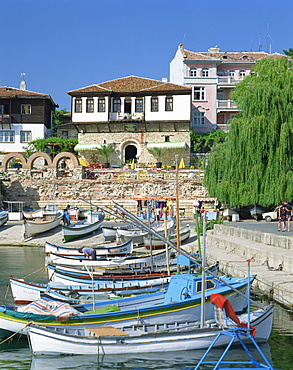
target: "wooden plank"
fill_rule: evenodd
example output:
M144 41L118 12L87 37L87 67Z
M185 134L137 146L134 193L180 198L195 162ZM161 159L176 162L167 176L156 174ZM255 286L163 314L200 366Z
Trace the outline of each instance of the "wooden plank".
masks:
M85 327L87 330L97 335L98 336L128 336L128 334L121 330L120 329L109 326L106 326L102 327Z

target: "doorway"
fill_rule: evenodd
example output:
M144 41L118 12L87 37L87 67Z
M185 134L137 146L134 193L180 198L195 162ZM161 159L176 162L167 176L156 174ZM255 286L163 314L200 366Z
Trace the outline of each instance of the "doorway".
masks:
M124 102L124 113L128 113L131 114L131 99L125 99Z
M129 161L130 160L136 159L137 150L136 146L132 145L129 145L125 147L125 162Z

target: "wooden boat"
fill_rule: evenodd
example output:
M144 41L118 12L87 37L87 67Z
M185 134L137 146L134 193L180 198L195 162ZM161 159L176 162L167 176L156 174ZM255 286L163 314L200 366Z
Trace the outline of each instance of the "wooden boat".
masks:
M23 223L24 227L24 232L25 236L28 236L42 233L50 230L60 225L63 216L60 212L55 215L50 215L42 217L44 218L39 219L27 220L25 219Z
M132 240L134 244L144 244L144 238L148 236L148 232L145 231L138 227L137 228L127 229L126 230L122 229L117 229L117 240L120 242L125 242L131 240ZM164 234L165 230L164 222L152 227L152 229L156 232L160 234ZM174 225L174 220L172 219L167 221L167 225L166 227L168 233Z
M25 211L24 210L22 211L24 218L29 219L43 218L44 216L51 215L56 215L59 211L59 213L63 213L63 212L58 210L58 205L53 204L49 204L44 207L37 210Z
M69 226L62 226L62 229L63 241L66 242L70 241L77 238L86 236L87 235L97 231L100 228L105 216L104 212L95 211L97 212L92 212L86 216L88 217L83 220L78 222L73 225Z
M185 227L181 228L179 234L180 242L182 242L186 240L190 237L190 227L191 226L187 225ZM155 237L152 237L152 249L159 249L165 246L165 244L159 239ZM176 245L177 243L177 233L175 232L173 233L172 233L168 236L168 240L172 243ZM144 237L144 243L147 250L151 249L150 248L150 240L149 235L146 237Z
M0 226L5 224L8 220L8 211L0 211Z
M129 229L133 228L133 224L125 223L123 223L123 224L107 226L105 225L102 226L102 230L105 242L106 241L115 241L116 239L117 228L118 229Z
M131 255L133 250L133 245L132 240L128 242L120 245L104 246L99 246L93 247L96 251L97 256L124 256ZM45 252L47 256L50 256L50 253L61 254L59 255L75 257L81 258L81 255L78 250L84 246L74 247L66 247L60 246L47 242L45 244Z
M205 327L201 328L198 321L188 322L171 322L153 325L136 325L117 328L112 326L98 327L87 327L72 330L66 328L63 332L42 327L33 324L29 326L28 335L31 350L34 355L45 355L74 354L97 355L159 352L180 351L202 349L207 349L211 344L219 333L223 330L218 322L211 320ZM259 343L267 341L271 332L273 320L273 304L261 310L260 309L250 313L249 321L256 330L255 340ZM231 339L227 336L220 339L217 343L217 347L221 347L228 344ZM238 317L239 321L244 324L248 322L248 314L243 314Z
M137 267L141 268L143 267L150 266L152 260L154 265L161 266L166 264L166 251L159 251L152 254L152 257L149 253L140 255L134 255L121 257L117 257L113 256L108 258L106 256L102 256L94 260L86 258L82 255L77 257L72 257L54 253L50 253L48 260L48 262L52 262L58 265L63 265L79 267L88 266L88 267L92 266L98 268L115 268L125 266ZM171 249L169 249L169 259L171 259Z
M258 220L262 218L262 212L263 214L265 210L261 207L257 206L254 206L251 210L250 208L250 213L252 217Z
M166 277L170 275L166 272L166 268L162 268L160 272L142 272L140 268L137 273L135 269L119 271L119 273L116 269L102 270L93 268L89 268L88 271L83 270L66 266L61 266L51 263L50 262L47 266L48 269L49 281L62 283L66 285L75 284L91 284L92 280L97 281L110 282L114 280L117 281L126 281L128 280L133 281L135 280L140 281L145 279L161 277ZM209 267L208 271L216 275L218 274L218 264ZM200 267L197 267L197 270L193 273L200 273ZM191 272L186 270L181 273ZM171 276L172 275L178 272L171 272ZM177 269L177 263L176 265L176 271ZM192 268L194 265L191 265Z
M52 300L60 300L64 301L69 298L80 299L89 302L94 299L101 299L99 296L105 296L103 299L108 299L107 294L124 295L147 293L154 292L166 288L170 280L170 276L162 277L158 276L158 277L149 278L138 280L119 280L117 281L113 279L109 281L90 281L86 284L70 284L66 285L62 283L51 282L47 284L39 284L25 281L21 279L9 278L13 298L16 305L25 305L40 299L45 295L47 298L49 295Z
M16 311L14 307L0 306L0 337L6 337L16 332L20 334L27 334L29 322L34 321L35 324L53 328L76 328L104 326L113 325L120 328L126 325L134 325L138 323L151 324L159 324L180 321L195 321L199 320L201 309L201 287L202 285L201 276L195 276L190 274L172 275L167 292L159 292L118 299L114 303L109 305L109 300L96 302L94 308L94 314L92 311L72 316L61 317L59 318L50 314L47 306L42 314L25 313ZM207 279L207 283L205 307L205 319L208 320L214 317L212 305L210 301L210 295L215 293L223 295L230 300L232 306L236 313L243 312L247 304L247 278L234 278L223 276L220 281L214 278ZM84 305L84 309L92 310L92 304L88 304L88 308ZM254 277L250 277L249 282L253 281ZM48 315L44 318L44 313Z

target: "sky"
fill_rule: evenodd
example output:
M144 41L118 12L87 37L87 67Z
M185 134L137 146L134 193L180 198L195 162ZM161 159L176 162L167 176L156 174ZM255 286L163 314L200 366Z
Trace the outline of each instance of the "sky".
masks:
M28 90L51 95L52 99L59 105L59 109L71 110L71 100L68 91L118 78L126 77L131 75L159 80L169 77L169 65L175 54L179 44L183 43L185 49L196 52L205 51L217 45L223 51L269 51L282 53L293 46L293 29L292 24L293 0L249 0L245 1L233 0L91 0L0 0L1 27L0 86L8 86L18 88L24 72Z

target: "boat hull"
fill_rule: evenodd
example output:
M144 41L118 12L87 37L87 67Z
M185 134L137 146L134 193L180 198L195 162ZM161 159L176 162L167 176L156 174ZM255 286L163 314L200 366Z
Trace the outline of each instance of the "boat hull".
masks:
M199 322L191 322L193 323L172 324L163 324L156 327L144 327L137 325L131 328L124 328L120 331L112 327L106 327L101 330L93 330L94 334L86 329L81 330L82 335L66 334L34 326L29 329L29 339L33 354L38 355L43 354L79 354L94 355L136 353L161 352L207 349L211 344L221 329L217 327L199 328ZM262 315L252 313L250 319L251 324L256 328L256 334L255 339L258 343L267 341L271 331L273 315L273 307L268 307ZM228 344L230 340L230 336L221 336L217 342L217 346L223 346ZM245 322L245 318L240 315L240 320Z
M37 220L39 219L33 220L24 220L24 231L26 236L33 235L43 233L47 231L51 230L60 225L62 218L63 217L61 213L59 213L55 216L46 216L46 220Z

